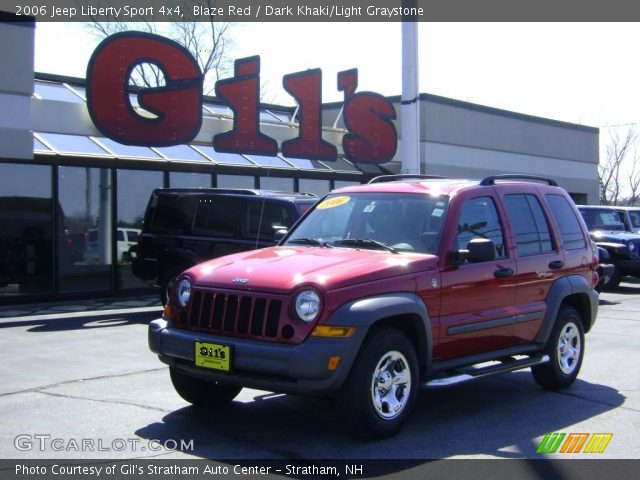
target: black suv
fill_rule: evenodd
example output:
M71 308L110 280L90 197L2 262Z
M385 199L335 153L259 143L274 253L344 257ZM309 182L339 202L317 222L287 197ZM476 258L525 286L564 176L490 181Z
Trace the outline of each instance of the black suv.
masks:
M139 278L160 284L162 303L166 303L167 291L175 277L187 268L206 260L238 252L276 245L276 231L289 229L303 214L313 206L317 199L310 194L257 190L227 189L155 189L151 195L145 215L142 232L139 237L133 262L133 272Z
M580 205L578 208L586 224L592 239L599 247L607 251L609 257L608 262L615 266L613 273L602 286L605 291L617 288L623 276L640 277L640 235L627 231L624 220L617 207Z

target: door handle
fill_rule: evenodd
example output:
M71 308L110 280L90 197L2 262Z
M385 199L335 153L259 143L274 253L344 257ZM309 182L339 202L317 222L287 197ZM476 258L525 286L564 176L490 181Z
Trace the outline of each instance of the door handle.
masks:
M513 269L509 268L501 268L497 270L495 270L493 274L495 278L506 278L514 275L514 273Z
M557 260L549 263L548 267L551 269L559 269L563 267L564 267L564 262L561 260Z

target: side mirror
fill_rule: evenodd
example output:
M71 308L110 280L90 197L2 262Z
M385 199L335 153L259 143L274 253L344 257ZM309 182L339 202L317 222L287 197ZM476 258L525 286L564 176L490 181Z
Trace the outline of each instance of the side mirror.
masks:
M469 253L467 258L469 261L474 263L479 262L491 261L495 259L495 245L492 240L485 238L472 238L467 245L467 249Z
M279 243L288 233L288 230L284 229L278 229L274 234L274 240Z

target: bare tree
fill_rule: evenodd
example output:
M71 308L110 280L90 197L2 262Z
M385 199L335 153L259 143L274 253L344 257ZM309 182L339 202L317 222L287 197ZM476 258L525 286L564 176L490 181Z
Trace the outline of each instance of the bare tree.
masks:
M204 79L204 93L209 94L213 92L215 83L218 79L226 76L232 70L232 61L229 54L233 46L231 33L233 22L216 22L214 16L207 16L208 21L202 21L203 17L198 21L163 22L155 23L153 18L145 18L142 22L99 21L95 17L91 17L91 22L87 24L87 28L100 40L117 33L131 30L164 35L182 45L191 53L198 63L203 73ZM165 85L165 78L158 67L149 63L137 67L132 73L130 81L132 85L151 87ZM183 3L182 8L185 12L197 4L207 7L210 11L215 5L215 0L197 0Z
M618 205L624 203L631 205L637 201L640 195L640 168L635 150L635 143L638 137L634 128L630 127L623 133L615 129L611 129L608 143L606 147L606 157L599 166L600 201L604 205Z

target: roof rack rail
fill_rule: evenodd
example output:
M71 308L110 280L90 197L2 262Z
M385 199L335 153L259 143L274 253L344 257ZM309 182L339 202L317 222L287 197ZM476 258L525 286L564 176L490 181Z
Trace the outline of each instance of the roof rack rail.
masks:
M381 183L407 179L420 179L424 180L433 179L442 179L448 177L432 175L412 174L398 174L396 175L386 175L378 176L370 180L367 184Z
M522 174L501 174L485 177L480 183L481 187L482 186L494 185L496 181L505 180L521 180L538 181L547 183L551 186L559 186L555 180L545 177L532 175Z
M170 191L174 193L185 193L208 194L216 193L219 194L233 194L256 195L261 194L256 190L248 189L244 189L222 188L213 187L211 188L159 188L156 190L161 190Z

